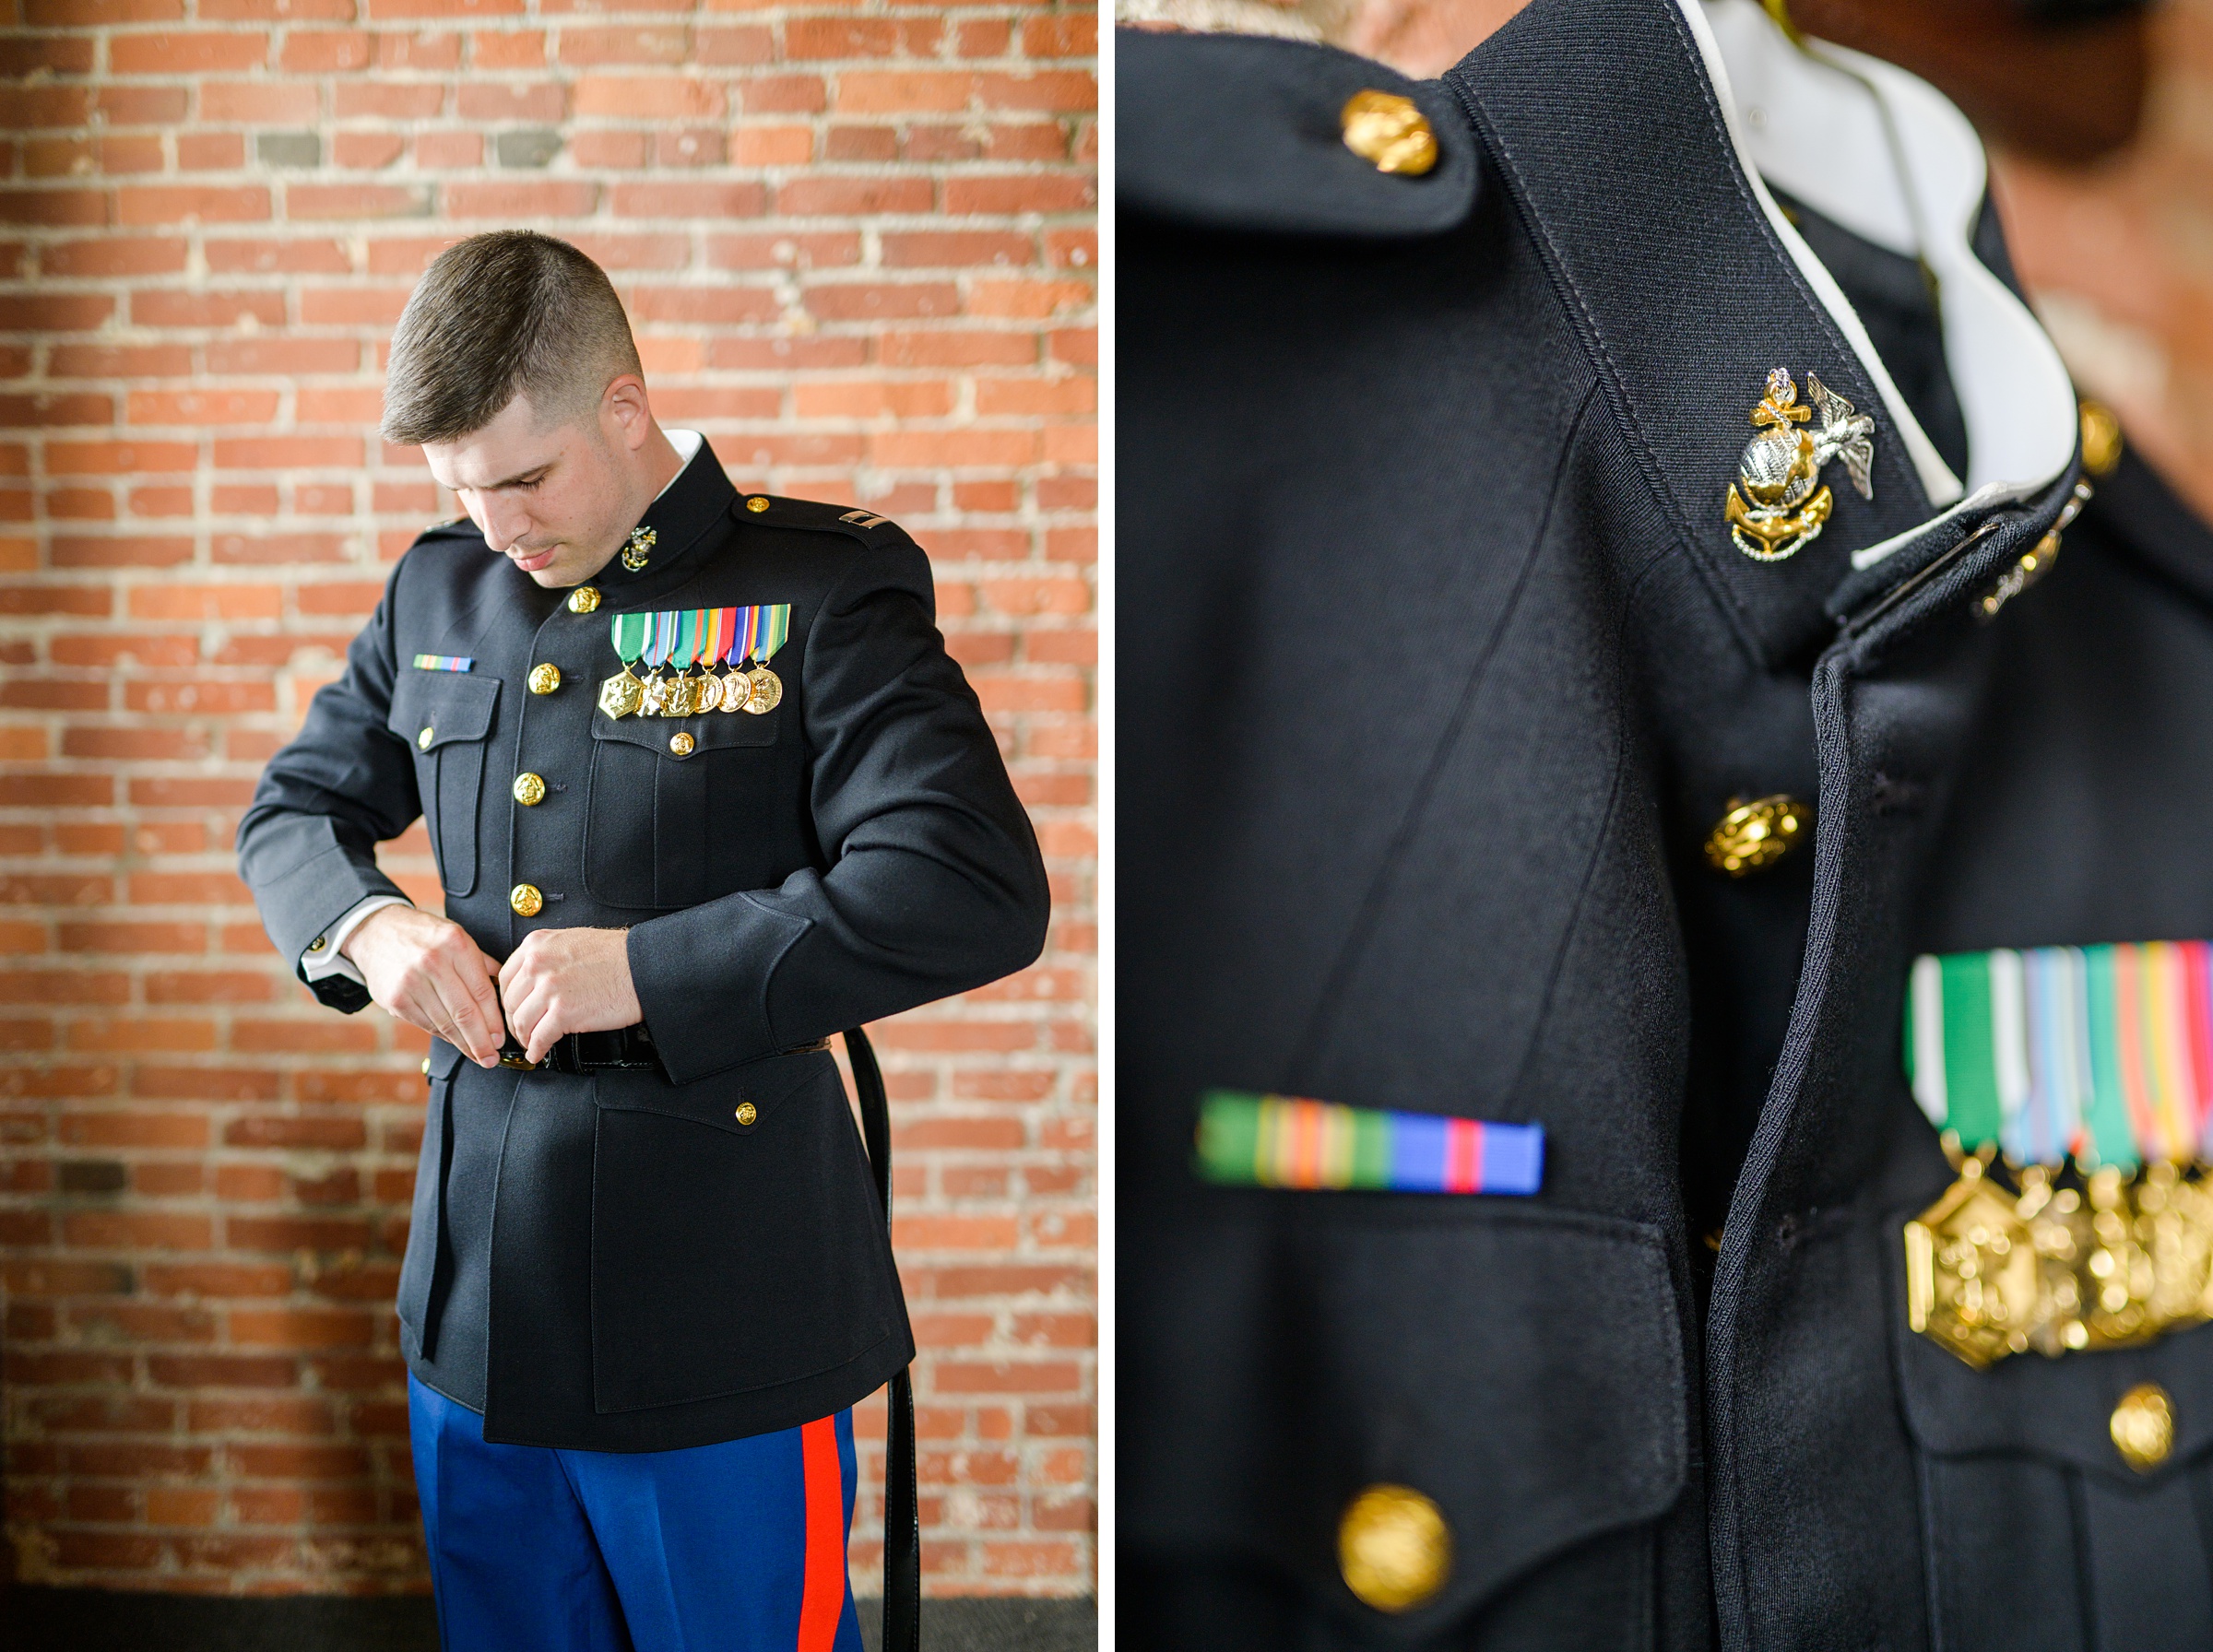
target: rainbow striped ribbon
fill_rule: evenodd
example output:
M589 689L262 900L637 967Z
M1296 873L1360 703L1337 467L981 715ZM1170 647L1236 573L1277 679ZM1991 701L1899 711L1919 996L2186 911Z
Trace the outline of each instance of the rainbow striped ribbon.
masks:
M737 667L750 659L755 665L765 664L788 638L790 606L787 604L621 614L610 617L613 648L626 666L643 662L651 667L668 665L680 670L695 663L709 665L719 662Z
M1542 1183L1544 1131L1540 1126L1489 1123L1457 1117L1357 1108L1306 1099L1216 1090L1203 1095L1199 1120L1197 1170L1201 1178L1214 1183L1301 1189L1370 1189L1460 1194L1534 1195Z
M1954 1130L1970 1151L1994 1140L2014 1162L2056 1164L2068 1158L2131 1169L2151 1160L2183 1162L2213 1154L2213 949L2203 941L2164 941L1922 956L1912 967L1906 1013L1905 1063L1917 1103L1937 1128Z
M428 654L419 654L414 656L413 663L415 668L423 670L466 673L472 671L473 656L451 656Z
M733 667L749 658L756 665L764 665L788 639L790 605L763 605L739 609L730 642L723 657Z

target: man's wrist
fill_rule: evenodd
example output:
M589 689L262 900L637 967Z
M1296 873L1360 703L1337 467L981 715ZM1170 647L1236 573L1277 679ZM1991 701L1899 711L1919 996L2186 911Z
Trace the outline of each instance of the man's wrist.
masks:
M349 949L364 923L386 907L412 905L402 896L380 893L365 898L351 907L311 942L299 961L302 977L312 983L332 975L341 975L360 982L361 977Z

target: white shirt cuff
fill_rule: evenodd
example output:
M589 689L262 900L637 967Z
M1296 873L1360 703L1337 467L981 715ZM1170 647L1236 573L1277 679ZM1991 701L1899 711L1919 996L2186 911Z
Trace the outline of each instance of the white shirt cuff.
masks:
M303 978L311 983L339 975L362 985L366 985L357 967L339 951L353 931L371 914L387 906L411 904L400 897L381 894L369 897L352 906L301 955L300 967Z

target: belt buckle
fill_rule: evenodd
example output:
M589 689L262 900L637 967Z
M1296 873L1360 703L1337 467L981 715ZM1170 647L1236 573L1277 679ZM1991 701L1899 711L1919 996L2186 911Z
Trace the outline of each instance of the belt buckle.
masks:
M512 1070L526 1071L535 1070L543 1064L530 1061L521 1047L503 1047L498 1057L500 1066Z

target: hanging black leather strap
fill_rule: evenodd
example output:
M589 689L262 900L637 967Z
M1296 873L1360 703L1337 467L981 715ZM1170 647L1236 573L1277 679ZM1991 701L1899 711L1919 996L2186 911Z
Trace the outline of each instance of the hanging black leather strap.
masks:
M911 1368L903 1368L889 1383L883 1563L882 1652L919 1652L920 1559L915 1423ZM892 1212L891 1134L886 1094L881 1071L865 1033L855 1028L843 1033L858 1098L863 1137L888 1227Z

